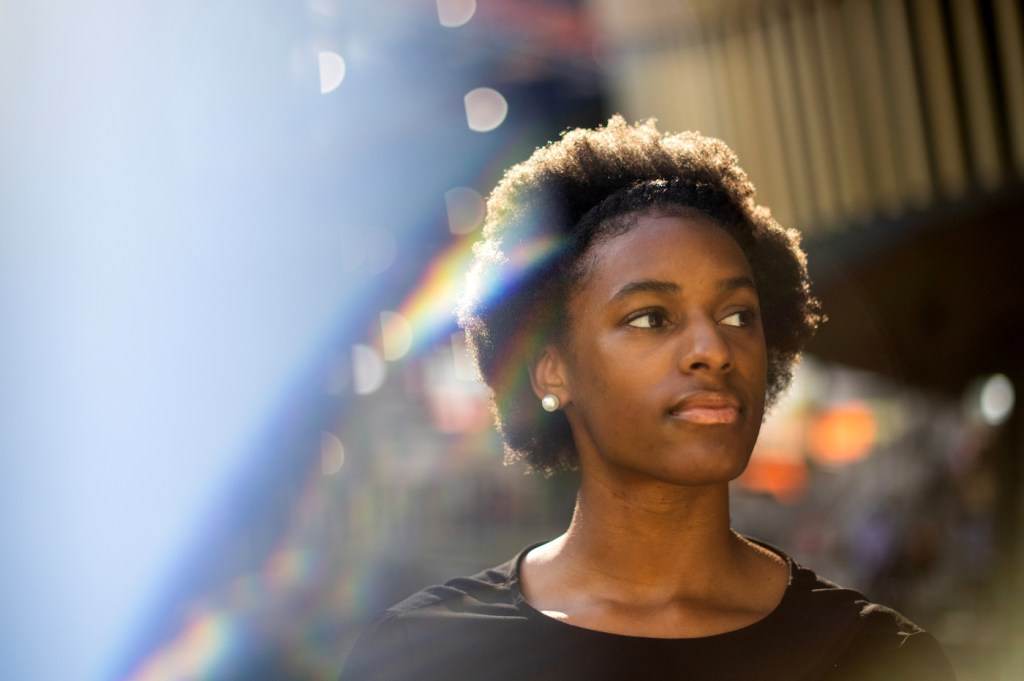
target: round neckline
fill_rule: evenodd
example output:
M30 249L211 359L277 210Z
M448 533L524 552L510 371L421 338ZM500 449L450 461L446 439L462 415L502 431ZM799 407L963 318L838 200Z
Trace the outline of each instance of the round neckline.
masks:
M688 637L653 637L618 633L589 628L554 618L537 609L528 602L522 592L520 584L520 575L521 563L529 552L545 543L541 542L527 546L514 559L509 575L508 585L510 589L514 606L530 619L557 628L587 636L606 637L612 639L660 643L708 642L736 636L745 636L766 626L781 615L791 599L798 569L792 558L778 548L753 538L742 535L745 539L775 554L785 562L789 573L787 584L782 597L772 610L759 619L740 628L706 636Z

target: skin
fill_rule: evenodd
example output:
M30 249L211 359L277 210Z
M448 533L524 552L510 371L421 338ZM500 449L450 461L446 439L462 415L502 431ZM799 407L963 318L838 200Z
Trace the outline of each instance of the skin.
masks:
M758 434L764 409L767 364L765 343L751 269L739 246L719 225L696 211L681 215L641 214L628 232L593 246L590 273L569 303L569 335L561 344L550 344L533 369L533 388L538 397L551 392L559 398L571 426L580 461L581 484L573 519L566 534L531 551L522 563L523 596L538 610L577 626L626 635L668 638L705 636L735 630L761 619L779 603L789 576L782 558L743 539L729 528L728 483L744 470Z

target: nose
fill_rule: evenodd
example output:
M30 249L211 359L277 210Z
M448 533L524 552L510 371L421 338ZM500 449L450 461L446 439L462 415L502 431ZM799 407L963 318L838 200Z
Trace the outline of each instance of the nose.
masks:
M688 320L681 342L679 369L685 373L701 371L720 372L730 371L732 364L732 351L719 326L713 319L702 317L701 318Z

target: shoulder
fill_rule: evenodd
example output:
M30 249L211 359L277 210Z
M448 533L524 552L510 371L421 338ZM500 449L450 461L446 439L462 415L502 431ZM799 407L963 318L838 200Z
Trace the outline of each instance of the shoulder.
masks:
M828 671L822 678L833 681L885 681L898 679L902 681L951 681L955 678L951 667L940 645L934 637L896 610L873 602L857 591L844 588L817 575L812 571L794 564L793 583L795 613L816 626L824 626L834 634L834 653Z
M435 665L440 669L475 647L486 647L486 638L498 637L521 617L515 602L514 581L516 558L503 564L468 577L455 578L420 591L382 612L365 627L347 660L342 675L342 681L367 681L381 679L434 678L423 671ZM486 620L488 627L480 626Z
M951 681L956 678L941 646L933 636L893 609L868 602L861 610L862 625L857 634L836 662L833 675L828 677L829 681L884 681L898 679L902 681Z
M455 619L459 617L490 616L508 615L515 611L517 557L502 564L470 576L453 578L440 585L427 587L386 610L378 620L386 622L409 624L420 620Z
M797 666L801 672L790 677L840 681L886 681L890 679L950 681L955 678L940 645L933 637L896 610L872 602L862 593L839 585L798 564L789 556L775 547L756 542L780 555L790 566L790 580L782 601L774 612L762 622L764 635L759 644L767 659L778 659L779 668Z

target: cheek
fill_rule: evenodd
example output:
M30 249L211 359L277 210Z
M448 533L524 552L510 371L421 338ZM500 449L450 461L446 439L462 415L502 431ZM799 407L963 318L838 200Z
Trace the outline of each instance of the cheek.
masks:
M743 351L748 359L747 360L752 376L760 377L762 381L766 381L767 374L768 356L765 339L762 331L755 337L750 339L750 343L746 344Z
M763 346L761 350L757 355L756 367L753 379L755 383L756 396L758 399L758 406L761 416L763 416L766 402L768 383L768 361L767 354Z
M645 408L644 397L650 394L650 387L655 381L654 377L644 374L645 364L631 361L617 353L601 352L600 348L591 345L586 363L576 363L573 368L572 393L571 397L578 407L581 416L593 428L604 430L610 422L632 422Z
M762 382L766 384L767 378L768 358L766 348L762 345L756 357L757 374Z
M602 366L592 366L580 376L581 380L576 383L579 389L577 393L577 401L584 409L597 413L613 412L629 405L629 386L624 383L621 367L610 366L606 364Z
M584 400L607 391L615 390L623 359L607 342L603 343L596 333L585 328L578 330L572 346L568 364L571 388Z

